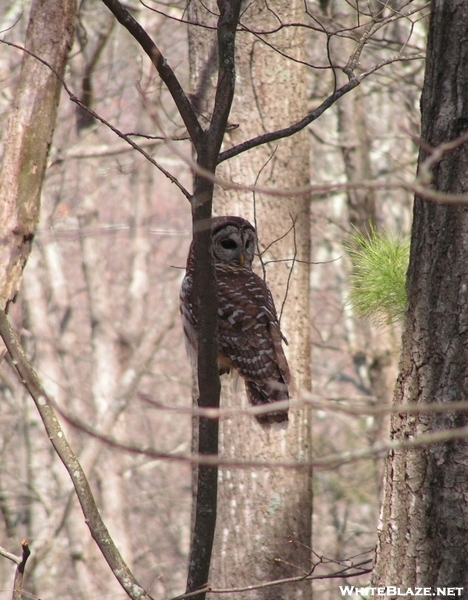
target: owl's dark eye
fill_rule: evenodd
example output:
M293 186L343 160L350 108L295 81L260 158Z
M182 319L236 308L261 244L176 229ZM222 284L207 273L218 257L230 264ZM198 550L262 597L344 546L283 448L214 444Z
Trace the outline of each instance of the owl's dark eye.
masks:
M221 241L221 246L226 249L234 249L238 246L237 245L235 241L230 239L226 239L226 240Z
M251 243L250 239L246 241L245 247L248 248L250 247Z

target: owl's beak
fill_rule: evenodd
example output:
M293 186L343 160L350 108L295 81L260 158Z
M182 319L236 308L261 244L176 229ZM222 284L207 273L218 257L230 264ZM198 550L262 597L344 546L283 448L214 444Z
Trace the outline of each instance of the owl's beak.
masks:
M245 262L245 258L244 254L240 254L239 259L239 263L241 267L243 267Z

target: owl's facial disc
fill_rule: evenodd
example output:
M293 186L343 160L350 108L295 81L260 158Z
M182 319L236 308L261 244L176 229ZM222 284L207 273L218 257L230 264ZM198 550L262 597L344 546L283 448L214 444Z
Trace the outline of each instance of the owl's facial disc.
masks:
M242 237L238 228L233 226L227 226L213 235L213 247L215 259L220 262L228 264L241 264L241 256L243 253Z
M237 265L251 270L252 262L254 257L256 244L256 234L252 227L240 226L236 222L232 223L228 222L213 230L213 249L215 260L219 263Z

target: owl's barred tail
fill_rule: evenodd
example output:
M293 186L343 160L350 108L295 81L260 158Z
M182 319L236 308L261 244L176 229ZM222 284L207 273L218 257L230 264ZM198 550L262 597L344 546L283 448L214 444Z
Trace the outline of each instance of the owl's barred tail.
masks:
M272 404L272 411L254 416L264 429L286 429L288 426L288 408L274 410L274 403L286 400L289 400L288 387L284 382L271 380L271 381L251 381L245 380L245 386L248 399L252 406L263 406Z

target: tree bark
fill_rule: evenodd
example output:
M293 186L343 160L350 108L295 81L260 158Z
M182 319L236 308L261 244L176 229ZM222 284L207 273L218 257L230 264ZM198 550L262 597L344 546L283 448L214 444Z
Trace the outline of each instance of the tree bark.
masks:
M396 414L392 419L391 431L393 440L413 438L422 433L462 427L468 425L468 414L450 412L450 402L468 398L468 381L465 374L468 361L467 263L468 259L468 211L466 207L431 203L421 197L415 197L410 263L407 282L408 303L400 366L400 373L394 398L395 404L408 403L422 404L438 402L447 404L446 412L427 415ZM394 450L387 458L384 494L373 586L427 587L465 586L464 598L468 584L468 517L466 467L468 459L468 442L464 439L408 450ZM468 25L468 5L462 0L433 0L429 31L426 70L422 99L422 139L424 145L419 158L419 165L428 157L427 146L435 147L466 132L468 121L468 51L465 43ZM444 156L433 172L433 187L442 192L468 193L468 148L466 143ZM378 598L389 598L394 596L382 595Z
M219 481L218 520L210 582L215 587L229 588L262 583L285 577L303 575L310 570L312 496L311 473L268 469L230 469L222 468ZM309 273L310 233L308 198L276 198L240 191L230 192L217 188L215 203L216 214L231 214L245 217L257 226L268 285L272 290L278 312L282 312L282 328L289 341L287 352L295 383L292 395L297 400L299 391L310 388L309 293ZM236 55L236 94L229 120L236 128L229 129L226 135L226 147L297 121L307 113L305 68L271 48L257 37L241 30L238 36ZM220 443L222 455L241 462L249 459L269 462L308 459L310 450L310 415L308 409L291 410L289 430L263 432L251 417L225 419L220 424ZM306 133L302 132L292 138L253 150L227 161L216 171L219 176L246 185L257 184L273 188L298 188L307 186L309 179L309 147ZM205 29L192 28L190 35L190 51L195 105L209 116L207 108L213 69L213 40ZM300 22L303 6L299 3L276 2L272 5L261 2L250 5L240 20L247 28L259 31L274 29L279 22ZM296 59L304 58L305 41L299 28L288 28L279 34L267 36L268 43ZM264 588L247 592L248 599L304 598L309 598L310 582L293 586ZM224 377L222 405L238 408L247 405L242 383L232 386L232 381ZM199 3L192 6L192 19L207 23L209 18Z
M191 199L194 276L193 280L194 304L197 308L197 325L198 341L197 356L198 406L202 408L219 408L221 387L217 361L217 338L218 304L216 277L211 238L211 223L214 187L214 182L197 172L194 178L193 195ZM217 84L209 127L201 135L193 134L190 139L197 153L197 164L203 171L215 174L219 152L223 143L234 96L236 72L235 67L235 44L241 6L241 0L218 0L217 5L218 17L216 28L218 59ZM196 474L196 502L194 513L187 582L187 593L199 589L207 583L210 570L213 544L217 519L217 494L218 466L199 465ZM219 422L200 416L198 420L198 431L193 437L197 439L199 455L218 455L219 439ZM201 592L193 600L205 600L205 593Z
M63 75L68 54L72 44L76 15L76 0L35 0L32 4L26 40L26 50L32 54L24 54L20 80L16 94L13 112L9 122L0 177L0 306L4 307L14 298L19 286L23 269L29 254L39 215L40 197L49 150L55 125L61 84L50 68L38 60L36 56L47 62L59 76Z

